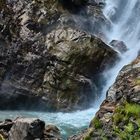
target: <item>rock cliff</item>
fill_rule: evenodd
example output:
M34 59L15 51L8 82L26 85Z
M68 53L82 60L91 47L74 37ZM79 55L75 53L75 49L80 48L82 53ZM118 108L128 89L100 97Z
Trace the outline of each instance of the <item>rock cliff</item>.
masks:
M116 140L131 139L138 140L140 137L140 119L139 121L140 115L140 57L139 57L129 65L123 67L123 68L120 72L115 82L110 88L107 93L106 99L104 101L101 105L99 110L96 114L95 118L91 121L89 128L89 129L85 130L85 132L80 135L71 137L70 139L73 140L82 140L80 139L86 140L107 139Z
M27 109L38 110L65 111L69 111L77 109L83 109L89 107L91 102L98 96L98 90L100 90L100 74L108 67L114 65L117 58L117 53L107 45L100 39L91 34L90 31L97 34L100 32L102 24L108 26L108 22L103 15L99 3L91 3L84 1L68 1L72 4L68 8L64 1L50 0L17 0L13 1L1 1L0 18L0 37L1 35L0 44L0 109ZM88 25L88 21L90 24L92 19L92 25Z

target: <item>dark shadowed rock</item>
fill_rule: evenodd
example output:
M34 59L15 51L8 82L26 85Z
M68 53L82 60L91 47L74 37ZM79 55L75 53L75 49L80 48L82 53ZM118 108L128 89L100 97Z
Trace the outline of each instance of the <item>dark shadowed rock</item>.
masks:
M13 124L12 120L8 119L3 122L0 122L0 129L2 129L8 132L8 130L9 132Z
M25 43L26 45L19 43L20 47L13 57L13 52L6 54L10 50L5 48L5 53L1 62L5 61L5 56L7 60L9 65L2 65L1 68L7 73L5 77L1 86L1 93L0 95L2 100L0 104L2 109L6 109L5 104L8 110L9 108L13 109L15 108L20 109L24 108L31 109L35 108L38 109L48 109L50 108L56 110L66 110L77 109L89 106L89 102L95 97L97 96L98 90L97 84L99 79L96 79L97 75L110 66L113 65L117 58L117 53L99 39L85 32L80 31L72 28L64 27L59 27L46 35L44 44L45 46L38 45L33 43ZM12 50L13 46L8 46ZM36 49L32 48L36 47Z
M121 53L123 53L127 51L127 47L125 43L123 41L113 40L109 43L115 50L116 50L120 52Z
M72 13L60 3L56 0L45 0L38 1L17 0L13 1L7 1L3 10L0 17L0 34L1 38L0 43L0 109L29 109L58 111L70 111L72 110L88 108L90 104L98 95L98 93L101 88L99 75L107 68L114 65L115 61L117 58L117 53L102 41L89 33L85 32L94 29L90 32L98 32L98 29L101 29L101 24L105 24L106 20L102 13L101 8L85 3L80 18L76 18L78 14L74 12ZM92 27L88 23L92 20ZM81 1L72 1L77 4Z
M87 0L66 0L68 1L64 0L60 0L60 2L69 4L73 5L71 4L78 6L80 6L85 4L89 1Z

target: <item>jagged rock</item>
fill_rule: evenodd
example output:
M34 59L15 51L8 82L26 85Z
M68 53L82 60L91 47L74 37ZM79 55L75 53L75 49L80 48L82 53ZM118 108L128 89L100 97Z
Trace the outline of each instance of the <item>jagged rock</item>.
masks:
M129 65L123 67L123 68L120 72L115 82L110 88L107 93L107 97L101 105L99 111L97 112L95 117L91 122L89 129L83 133L82 133L77 136L75 136L75 140L86 139L100 139L104 138L114 140L123 139L127 139L131 137L133 139L139 139L140 135L139 131L140 127L139 121L140 115L140 63L140 57L139 57Z
M59 1L64 2L69 4L73 4L77 6L80 6L88 2L88 0L70 0L64 1L66 0L61 0Z
M83 107L83 106L87 107L91 99L97 95L91 93L98 93L96 84L97 80L95 80L94 75L97 76L98 72L102 72L107 66L114 64L117 57L117 53L110 48L104 43L99 39L84 32L75 29L69 28L64 28L60 27L47 34L45 40L45 46L41 48L35 44L26 44L26 47L19 43L21 46L19 51L18 49L17 57L15 54L14 58L7 59L9 65L7 71L11 72L10 73L9 77L3 81L1 88L1 94L0 94L2 101L0 104L2 109L4 109L6 104L8 105L10 101L11 108L20 108L24 107L30 109L30 107L35 108L41 107L42 109L46 109L50 108L56 110L64 109L69 110L73 108L79 108L79 106ZM32 49L36 45L36 50ZM29 51L24 48L29 48ZM25 102L23 99L26 99L26 105ZM88 78L92 76L92 79ZM111 57L113 59L108 59ZM17 101L19 102L17 105ZM32 100L32 102L29 101Z
M55 126L51 125L47 125L44 133L45 133L44 139L45 138L51 140L55 140L53 139L60 140L61 138L61 134L59 129Z
M62 6L62 4L55 0L45 0L38 1L17 0L13 1L6 1L6 9L1 10L0 23L1 27L0 32L1 39L0 44L0 65L0 109L37 109L58 111L68 111L76 109L81 109L89 107L91 102L98 94L100 79L98 75L109 66L112 66L117 58L117 53L102 41L89 33L80 30L82 29L87 31L87 29L83 28L86 24L82 21L80 22L81 26L77 25L79 22L76 17L76 13L72 13L66 8ZM95 22L94 26L99 25L96 29L100 28L100 22L106 22L100 8L90 5L85 4L83 9L82 20L86 14L87 20L92 17ZM90 13L87 9L92 6ZM94 15L90 14L91 11L95 11Z
M123 41L113 40L109 43L115 50L116 50L120 52L121 53L123 53L127 51L127 47Z
M11 128L13 124L12 120L8 119L3 122L0 122L0 129L2 129L8 132Z
M23 140L36 139L39 138L37 139L41 138L39 139L43 138L43 133L45 132L43 132L45 128L45 123L43 121L36 119L23 118L20 118L16 119L12 127L9 132L9 136L8 139L13 140L20 140L18 139Z
M34 118L18 118L14 120L5 120L4 122L0 123L0 138L12 140L32 140L36 139L45 140L60 140L61 138L59 129L55 126L49 125L45 127L45 123L42 121L38 119Z

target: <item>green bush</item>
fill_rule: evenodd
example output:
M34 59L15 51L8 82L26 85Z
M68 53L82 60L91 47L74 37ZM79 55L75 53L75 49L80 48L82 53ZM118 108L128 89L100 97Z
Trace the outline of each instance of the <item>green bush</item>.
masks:
M128 115L135 115L136 117L140 116L140 105L139 104L131 103L126 103L125 106L125 111L126 111Z
M102 125L99 119L95 117L92 122L92 125L96 128L94 129L99 129L103 126Z

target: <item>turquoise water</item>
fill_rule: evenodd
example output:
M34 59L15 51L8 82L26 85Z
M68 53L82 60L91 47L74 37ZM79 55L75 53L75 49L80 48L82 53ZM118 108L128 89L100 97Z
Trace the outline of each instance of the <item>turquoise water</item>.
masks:
M56 125L61 131L61 133L63 137L63 139L67 139L65 138L75 134L88 127L89 124L91 120L94 116L97 111L97 109L91 108L90 109L82 111L78 111L70 113L63 113L59 112L57 113L41 112L23 111L0 111L0 121L1 121L7 118L15 119L17 117L21 116L25 117L29 117L38 118L44 121L45 121L46 125L51 124Z

